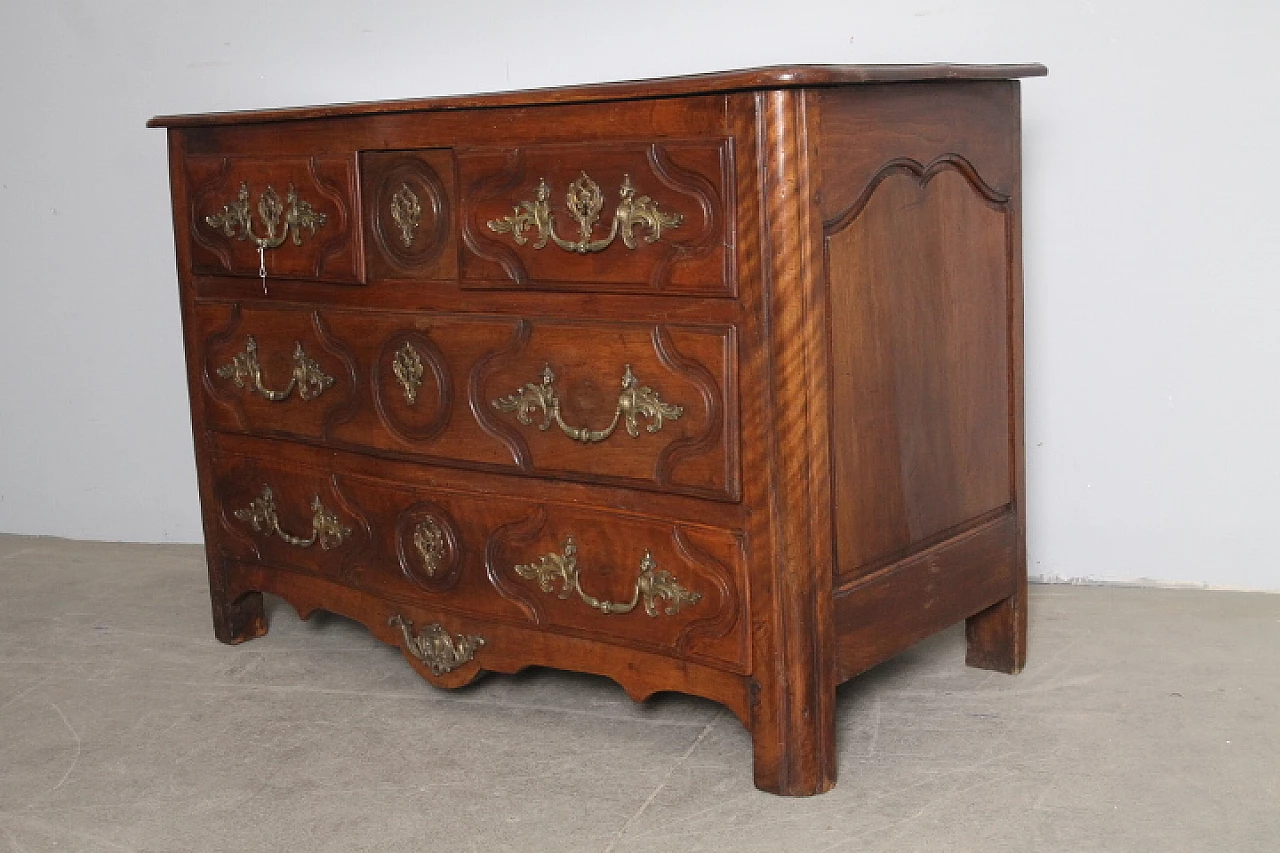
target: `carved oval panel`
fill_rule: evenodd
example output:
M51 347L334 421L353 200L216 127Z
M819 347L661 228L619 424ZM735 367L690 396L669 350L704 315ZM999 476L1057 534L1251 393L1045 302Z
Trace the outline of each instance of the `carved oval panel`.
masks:
M447 149L367 154L363 161L363 180L369 204L366 218L371 247L368 264L371 277L453 278L456 274L456 252L452 251L452 155Z
M453 522L443 508L431 502L417 502L402 512L396 522L395 543L397 557L404 576L421 587L430 591L446 589L454 584L461 564L459 542Z
M373 389L375 406L380 417L390 431L406 443L431 439L440 433L448 422L452 404L451 381L443 355L435 344L425 333L405 330L392 336L381 347L373 368Z

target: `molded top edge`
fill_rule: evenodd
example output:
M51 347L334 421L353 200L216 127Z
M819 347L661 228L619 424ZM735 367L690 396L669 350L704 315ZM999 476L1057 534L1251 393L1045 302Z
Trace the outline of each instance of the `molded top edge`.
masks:
M922 64L918 65L813 65L777 66L634 81L589 84L531 90L335 105L201 114L156 116L147 123L147 127L193 127L243 124L405 112L580 103L702 94L715 94L762 89L833 86L856 84L958 80L992 80L1044 76L1048 68L1039 64L976 65Z

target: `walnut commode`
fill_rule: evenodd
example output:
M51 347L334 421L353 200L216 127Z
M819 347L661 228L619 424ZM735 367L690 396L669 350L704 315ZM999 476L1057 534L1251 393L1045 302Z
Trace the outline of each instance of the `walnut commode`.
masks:
M801 66L512 94L153 119L168 130L179 282L215 633L230 644L265 634L261 593L283 596L303 617L320 608L359 620L440 688L537 664L609 675L637 699L668 689L724 703L753 733L756 785L783 795L817 794L835 783L835 686L943 627L967 619L969 665L1015 673L1024 664L1026 625L1023 468L1019 82L1045 69L1031 66Z

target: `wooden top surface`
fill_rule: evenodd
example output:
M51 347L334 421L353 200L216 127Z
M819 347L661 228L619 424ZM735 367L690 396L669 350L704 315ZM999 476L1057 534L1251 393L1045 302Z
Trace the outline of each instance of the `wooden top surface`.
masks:
M309 107L202 114L158 116L149 121L147 127L189 127L242 124L419 111L465 109L592 102L734 92L747 90L880 83L961 80L987 80L1042 76L1048 73L1045 65L1033 64L981 65L926 64L918 65L815 65L779 66L646 80L559 87L533 90Z

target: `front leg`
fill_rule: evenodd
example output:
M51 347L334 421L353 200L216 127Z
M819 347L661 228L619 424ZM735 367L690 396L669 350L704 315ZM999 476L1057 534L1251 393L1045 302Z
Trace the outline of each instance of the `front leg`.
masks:
M225 569L220 560L210 560L210 589L215 636L220 642L234 645L263 636L269 631L264 612L262 592L251 591L232 598L227 581Z
M751 730L754 764L754 784L761 790L783 796L810 796L826 792L834 786L836 778L835 725L835 692L826 679L802 677L785 685L776 684L771 692L760 688L758 682L753 681Z

